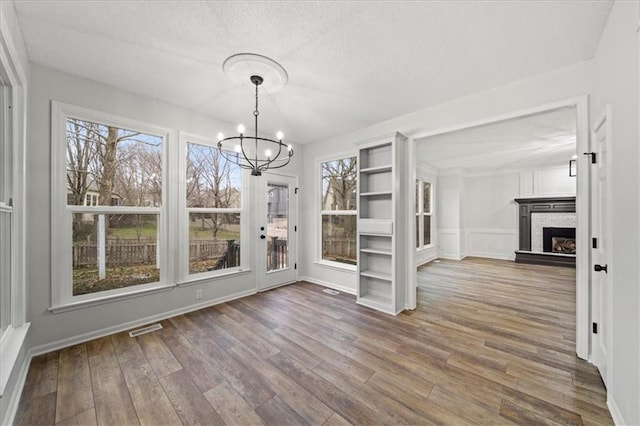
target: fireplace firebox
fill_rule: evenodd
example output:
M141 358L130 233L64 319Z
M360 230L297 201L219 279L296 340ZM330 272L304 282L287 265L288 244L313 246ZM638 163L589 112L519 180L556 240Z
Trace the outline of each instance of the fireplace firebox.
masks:
M572 254L576 254L576 232L575 228L551 227L543 227L543 251L551 253Z

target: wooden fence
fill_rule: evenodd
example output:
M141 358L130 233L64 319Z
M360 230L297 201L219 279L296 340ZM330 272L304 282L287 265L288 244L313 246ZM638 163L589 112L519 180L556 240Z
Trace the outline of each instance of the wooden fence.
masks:
M339 257L351 259L355 260L357 256L356 249L356 241L351 239L325 239L323 241L322 248L323 258L330 258Z
M268 243L267 252L267 271L275 270L284 268L288 266L288 241L286 240L278 239L278 237L271 237L271 241Z
M125 266L156 263L156 254L157 244L155 239L127 239L119 238L117 239L107 239L106 246L106 263L110 266ZM191 240L189 246L189 260L201 260L218 258L224 254L227 250L228 244L226 240ZM75 242L73 245L73 267L88 266L96 266L98 261L97 256L97 242Z

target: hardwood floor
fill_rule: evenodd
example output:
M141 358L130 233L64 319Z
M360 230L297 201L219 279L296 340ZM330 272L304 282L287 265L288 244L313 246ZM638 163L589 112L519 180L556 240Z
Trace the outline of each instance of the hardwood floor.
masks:
M134 338L123 332L34 358L30 367L15 424L87 424L116 425L143 424L270 424L274 425L301 424L343 425L348 424L613 424L605 405L605 391L595 367L575 357L575 270L569 268L534 266L494 260L469 259L432 263L419 270L418 310L393 317L356 305L354 297L342 294L335 297L322 292L322 287L303 282L162 321L164 329Z

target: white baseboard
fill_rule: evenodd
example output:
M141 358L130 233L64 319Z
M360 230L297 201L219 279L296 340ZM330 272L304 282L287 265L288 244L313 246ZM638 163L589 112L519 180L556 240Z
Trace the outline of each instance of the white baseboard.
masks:
M515 261L515 253L511 254L500 253L480 252L471 252L465 254L465 256L472 257L476 257L493 259L502 260L508 260Z
M329 288L336 290L353 295L356 295L356 291L353 289L332 283L324 281L309 277L299 277L299 281L306 281L311 283Z
M1 419L1 425L13 425L24 386L26 382L27 373L33 356L30 351L28 351L21 364L15 388L11 396L4 419Z
M438 257L437 258L449 260L454 260L458 261L463 260L466 256L467 255L462 255L458 256L451 254L440 253Z
M174 316L183 314L251 295L256 294L256 290L252 289L246 291L237 293L219 298L205 301L183 307L159 314L150 316L125 323L95 331L37 346L30 349L31 356L35 356L64 348L109 335L124 331L150 323L167 319Z
M624 419L617 405L611 396L610 392L607 392L607 406L615 425L626 425L628 424Z

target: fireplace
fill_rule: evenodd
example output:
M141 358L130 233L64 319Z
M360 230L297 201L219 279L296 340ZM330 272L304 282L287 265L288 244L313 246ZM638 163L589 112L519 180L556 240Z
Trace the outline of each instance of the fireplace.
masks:
M543 237L543 251L549 253L576 254L576 232L575 228L553 227L545 227L542 229Z
M515 200L518 204L518 249L515 253L515 262L575 267L576 255L576 220L575 197L541 197L539 198L520 198Z

